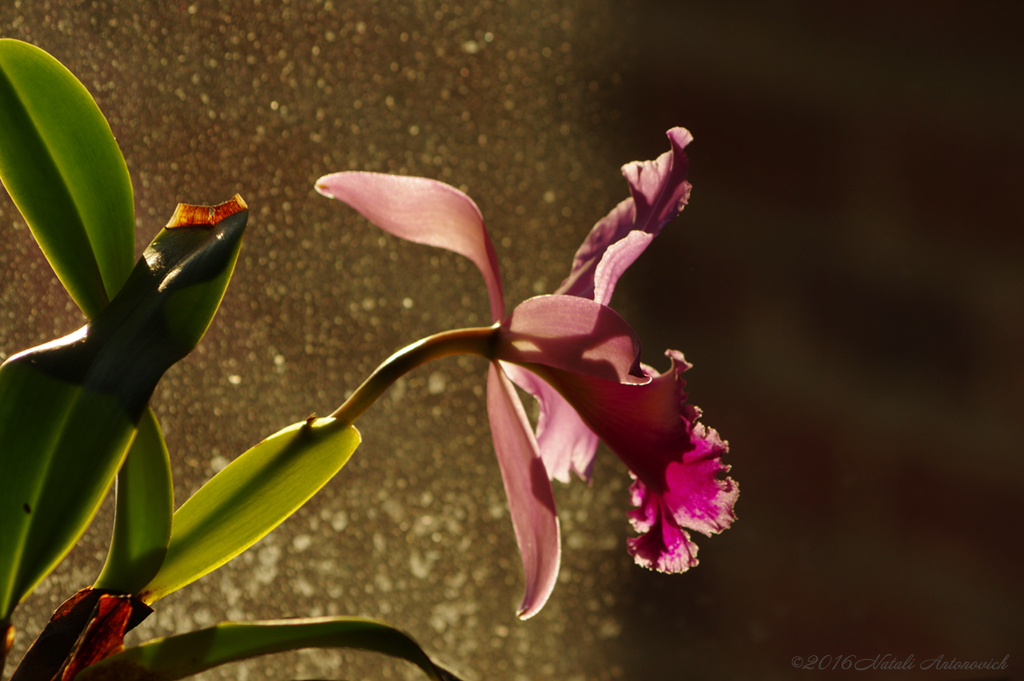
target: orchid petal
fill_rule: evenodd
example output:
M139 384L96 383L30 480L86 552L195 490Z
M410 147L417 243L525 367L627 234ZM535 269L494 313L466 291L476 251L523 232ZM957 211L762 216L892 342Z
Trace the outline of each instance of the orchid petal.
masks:
M667 132L672 149L653 161L629 163L623 167L623 174L630 186L631 198L620 203L604 218L596 224L576 254L570 274L555 293L597 299L596 291L601 288L606 292L600 302L607 303L615 284L625 267L601 270L599 264L611 246L625 238L631 231L639 231L656 236L667 222L673 219L685 206L692 186L686 181L690 164L683 148L693 139L687 130L676 127Z
M536 375L517 365L503 363L502 367L516 385L532 395L537 400L539 407L536 431L536 437L540 454L550 478L566 483L570 482L570 471L574 470L585 481L590 482L592 467L598 444L598 438L582 420L570 404L550 386Z
M613 244L607 249L596 268L595 276L594 301L608 306L618 280L621 276L635 261L653 240L655 235L638 231L632 231L622 239Z
M640 383L647 381L638 364L639 340L631 327L613 310L591 300L569 296L550 295L534 297L518 305L502 326L496 343L495 356L499 360L521 364L536 363L617 382Z
M630 549L639 564L668 571L681 571L696 563L696 551L683 528L688 528L710 535L725 530L734 519L733 508L739 493L738 487L731 479L718 477L730 469L720 460L728 448L713 429L708 429L698 422L700 410L685 403L684 382L679 375L690 367L679 352L667 351L673 362L668 372L659 376L652 369L650 382L640 385L619 383L543 365L526 366L557 389L595 434L608 445L630 469L640 484L634 486L633 500L640 508L630 513L634 526L646 535L630 543Z
M477 266L484 278L488 291L493 322L505 318L505 309L497 258L478 207L466 194L442 182L424 178L365 172L342 172L321 177L316 184L316 190L325 196L345 202L381 229L407 240L450 250L468 258Z
M645 383L649 380L640 369L638 361L639 341L631 327L616 313L608 307L587 299L569 296L540 296L528 300L516 307L503 325L497 343L495 357L507 363L542 364L568 372L583 374L620 383ZM505 364L513 381L536 398L540 406L537 434L538 449L550 477L568 482L570 469L575 469L580 476L588 480L597 444L597 437L560 395L530 372Z
M537 451L537 445L522 405L514 387L497 363L491 363L489 369L487 395L488 414L496 453L509 505L513 526L523 562L526 583L524 596L517 614L522 620L532 617L543 607L555 586L560 562L560 533L551 485Z

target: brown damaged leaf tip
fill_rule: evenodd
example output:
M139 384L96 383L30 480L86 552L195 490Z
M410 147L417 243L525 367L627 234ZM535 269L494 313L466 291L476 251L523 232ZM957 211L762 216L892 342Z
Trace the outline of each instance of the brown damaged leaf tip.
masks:
M201 206L179 203L166 226L168 228L203 226L213 227L226 218L247 209L247 205L238 193L231 199L215 206Z
M123 639L132 610L131 595L113 595L103 594L100 598L86 627L80 636L71 653L61 676L61 681L71 681L84 669L97 662L123 650Z

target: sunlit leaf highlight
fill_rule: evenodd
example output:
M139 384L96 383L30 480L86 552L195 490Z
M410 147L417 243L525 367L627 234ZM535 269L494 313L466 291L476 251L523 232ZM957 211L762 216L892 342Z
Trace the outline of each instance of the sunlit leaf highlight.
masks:
M89 92L60 62L42 50L19 40L5 39L0 44L0 177L61 282L87 317L94 318L125 283L134 262L134 209L132 188L127 167L108 124Z
M255 543L296 511L344 466L360 442L360 435L354 428L332 418L311 419L291 426L266 439L244 453L210 480L174 513L170 543L165 560L159 572L139 595L145 603L151 603L184 586L222 565Z

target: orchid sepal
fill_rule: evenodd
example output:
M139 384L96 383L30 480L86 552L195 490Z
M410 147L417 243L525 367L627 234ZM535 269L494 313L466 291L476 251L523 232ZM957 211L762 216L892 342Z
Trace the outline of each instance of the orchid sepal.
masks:
M505 318L505 307L497 257L479 209L469 196L454 187L432 179L367 172L340 172L321 177L316 183L316 190L325 196L343 201L356 210L378 227L396 236L413 242L447 249L470 259L480 271L487 287L493 322Z
M487 392L488 416L517 541L523 563L525 578L525 593L516 615L522 619L528 619L540 611L554 589L560 564L560 529L550 482L523 407L514 387L497 363L492 362L488 371Z

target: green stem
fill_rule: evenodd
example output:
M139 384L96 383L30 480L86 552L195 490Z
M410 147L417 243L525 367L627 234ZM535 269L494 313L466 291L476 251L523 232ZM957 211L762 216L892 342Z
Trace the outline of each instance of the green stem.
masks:
M486 327L478 327L442 332L423 339L395 353L381 364L330 417L351 425L399 378L413 369L429 361L458 354L472 354L491 359L493 354L493 344L501 323Z

